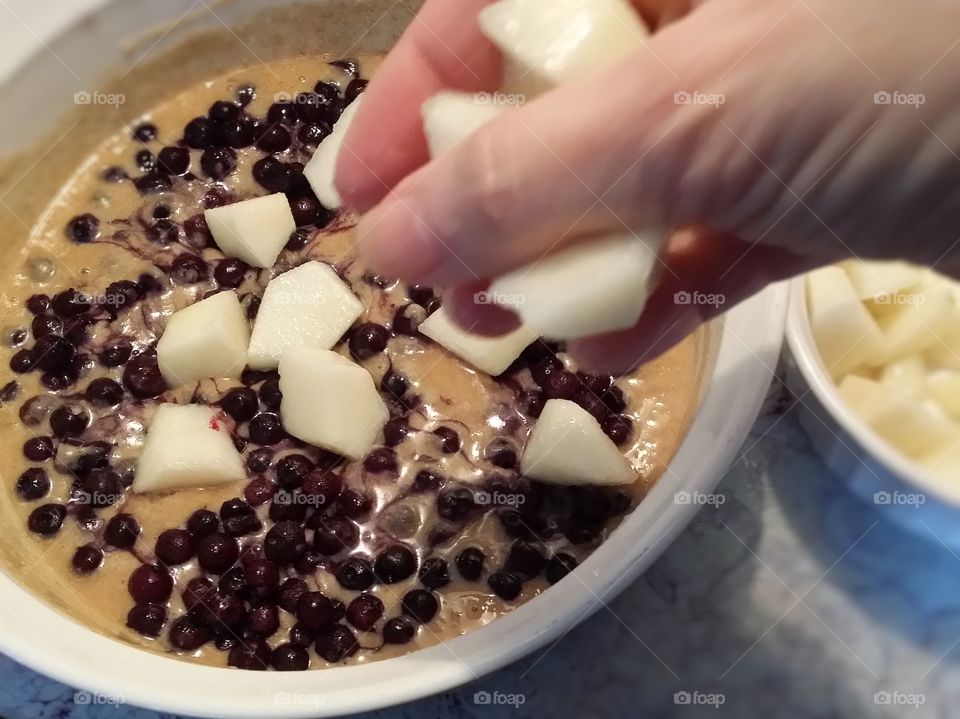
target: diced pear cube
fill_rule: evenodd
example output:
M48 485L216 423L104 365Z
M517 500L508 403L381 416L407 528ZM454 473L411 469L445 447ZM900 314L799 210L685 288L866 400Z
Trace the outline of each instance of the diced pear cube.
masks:
M635 9L626 0L499 0L480 11L479 20L481 31L521 70L513 76L528 74L540 80L540 84L558 85L602 69L625 57L644 43L649 33Z
M280 413L283 426L288 433L302 440L353 459L360 459L375 445L383 426L389 418L389 413L377 390L370 374L363 368L333 351L314 348L292 347L284 351L279 365L280 385L282 396Z
M208 406L162 404L157 409L148 427L145 441L136 468L132 491L139 493L168 491L190 487L213 486L246 479L246 474L241 457L234 445L222 414Z
M456 356L492 376L500 375L521 353L530 344L539 337L529 328L522 326L505 335L498 337L488 337L465 332L454 323L442 306L421 323L419 327L420 332Z
M575 403L568 400L552 399L547 401L537 422L528 438L521 457L521 469L525 476L547 483L563 485L614 485L632 483L639 476L614 443L603 431L599 423L592 415Z
M835 266L829 266L810 272L806 278L807 290L806 294L811 330L824 365L831 376L838 378L883 354L884 346L884 337L873 317L866 311L843 270Z
M890 300L898 300L891 307L890 312L881 317L878 323L886 339L883 352L871 358L868 364L875 366L885 364L905 355L923 352L943 344L940 338L948 333L956 322L957 305L951 289L943 285L928 285L919 290L893 296Z
M363 305L350 288L329 265L315 261L310 261L278 276L267 285L255 321L251 337L248 358L249 366L258 369L276 368L285 349L292 346L328 349L336 343L363 312Z
M839 392L845 403L859 415L864 416L876 402L880 400L886 390L883 384L877 381L857 375L851 374L845 376L838 385Z
M362 96L355 99L343 112L328 136L322 140L313 155L304 168L304 175L322 205L332 210L339 209L342 205L342 199L335 184L335 176L339 154L342 150L345 138L361 104Z
M884 366L880 374L880 380L883 385L892 389L906 392L916 396L923 394L927 378L926 364L920 355L912 354L903 357Z
M926 380L926 396L933 400L955 419L960 419L960 372L949 370L937 370L930 373Z
M868 424L889 443L911 457L916 457L950 441L958 435L958 427L943 410L933 400L921 400L907 393L887 389L880 400L865 408L863 415Z
M553 253L533 263L502 276L491 283L488 295L493 302L514 310L526 325L551 339L571 339L629 328L638 321L652 288L650 280L656 267L658 243L657 238L627 234L585 242Z
M157 346L157 356L160 369L167 384L176 387L209 378L239 377L246 365L249 330L247 317L234 291L222 291L171 315Z
M497 104L491 101L484 102L475 95L451 91L442 91L425 101L422 107L424 133L431 157L436 158L467 137L491 120L498 116L512 106Z
M238 258L252 266L265 268L273 265L296 226L288 200L282 192L251 199L232 204L206 210L204 216L217 245L226 256Z
M922 277L922 270L908 263L895 261L886 262L851 259L839 264L845 270L859 298L865 301L888 297L919 283Z

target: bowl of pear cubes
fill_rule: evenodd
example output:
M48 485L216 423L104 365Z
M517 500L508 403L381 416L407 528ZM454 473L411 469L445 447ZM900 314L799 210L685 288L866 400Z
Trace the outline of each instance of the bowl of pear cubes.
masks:
M899 523L930 538L930 531L949 544L960 547L960 431L960 283L933 271L900 262L850 260L814 271L795 281L786 335L795 361L796 396L801 408L801 421L828 467L847 480L854 491Z

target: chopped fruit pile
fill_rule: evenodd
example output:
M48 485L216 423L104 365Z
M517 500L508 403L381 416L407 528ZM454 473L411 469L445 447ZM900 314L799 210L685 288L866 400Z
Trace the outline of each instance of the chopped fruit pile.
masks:
M25 299L33 321L9 336L16 379L0 390L0 402L11 402L38 377L40 388L21 403L19 417L32 434L21 451L29 466L15 482L21 501L38 504L28 516L29 530L43 538L74 529L83 537L72 558L73 573L89 582L130 558L128 628L181 654L199 657L217 649L238 669L301 670L455 631L468 596L489 609L525 600L567 575L597 546L642 492L637 468L657 447L633 428L638 419L648 431L657 424L636 379L578 372L558 345L538 338L545 327L557 338L579 336L602 318L619 324L636 318L644 302L654 251L631 235L561 252L540 269L500 279L502 290L527 296L531 322L502 338L466 334L450 320L435 289L371 274L358 265L333 179L336 157L366 82L352 59L329 63L340 76L267 107L248 83L185 124L180 141L164 144L164 123L155 117L134 128L136 177L119 166L105 169L101 183L133 192L139 209L116 219L92 209L69 220L65 235L74 243L125 252L139 262L134 279L115 280L99 293L82 286ZM621 0L565 0L549 14L551 31L564 32L563 18L612 34L609 46L591 35L563 56L528 20L539 17L542 0L504 0L490 7L481 22L514 63L527 64L546 86L613 60L645 37L638 20L624 27ZM475 102L436 97L425 114L431 148L447 148L496 113L472 116ZM149 512L171 498L186 499L159 527ZM504 11L522 21L516 28L500 27ZM588 267L591 278L579 277L574 265Z
M807 301L811 330L822 360L844 400L875 432L948 486L955 486L960 462L960 284L932 272L898 262L868 262L853 260L811 272L807 278Z

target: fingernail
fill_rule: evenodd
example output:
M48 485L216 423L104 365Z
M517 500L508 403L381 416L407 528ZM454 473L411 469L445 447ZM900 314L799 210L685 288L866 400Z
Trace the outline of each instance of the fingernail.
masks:
M443 248L429 228L418 215L414 206L405 202L394 201L381 205L362 217L357 228L358 242L363 259L373 269L388 275L408 280L429 280L433 272L443 261Z

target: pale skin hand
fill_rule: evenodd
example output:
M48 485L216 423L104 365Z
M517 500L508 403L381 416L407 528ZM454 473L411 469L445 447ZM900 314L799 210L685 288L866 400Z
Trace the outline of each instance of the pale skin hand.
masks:
M657 287L638 325L629 330L570 343L571 354L590 370L625 371L669 348L716 311L728 308L774 281L844 257L910 259L956 275L960 269L960 104L954 85L960 54L960 6L950 0L920 0L910 3L870 0L708 0L701 2L650 0L635 3L657 32L642 49L600 76L561 87L501 117L435 161L429 163L421 127L420 104L439 89L494 90L501 80L500 53L479 33L474 18L488 0L429 0L371 84L338 165L338 183L347 204L363 215L358 231L364 259L377 270L406 280L452 287L448 302L458 322L474 331L497 334L516 322L507 312L472 302L473 293L491 278L592 233L654 227L682 227L666 247ZM724 295L723 306L676 304L674 294L683 291ZM683 92L723 97L720 106L675 101ZM877 92L898 93L889 105L876 101Z

